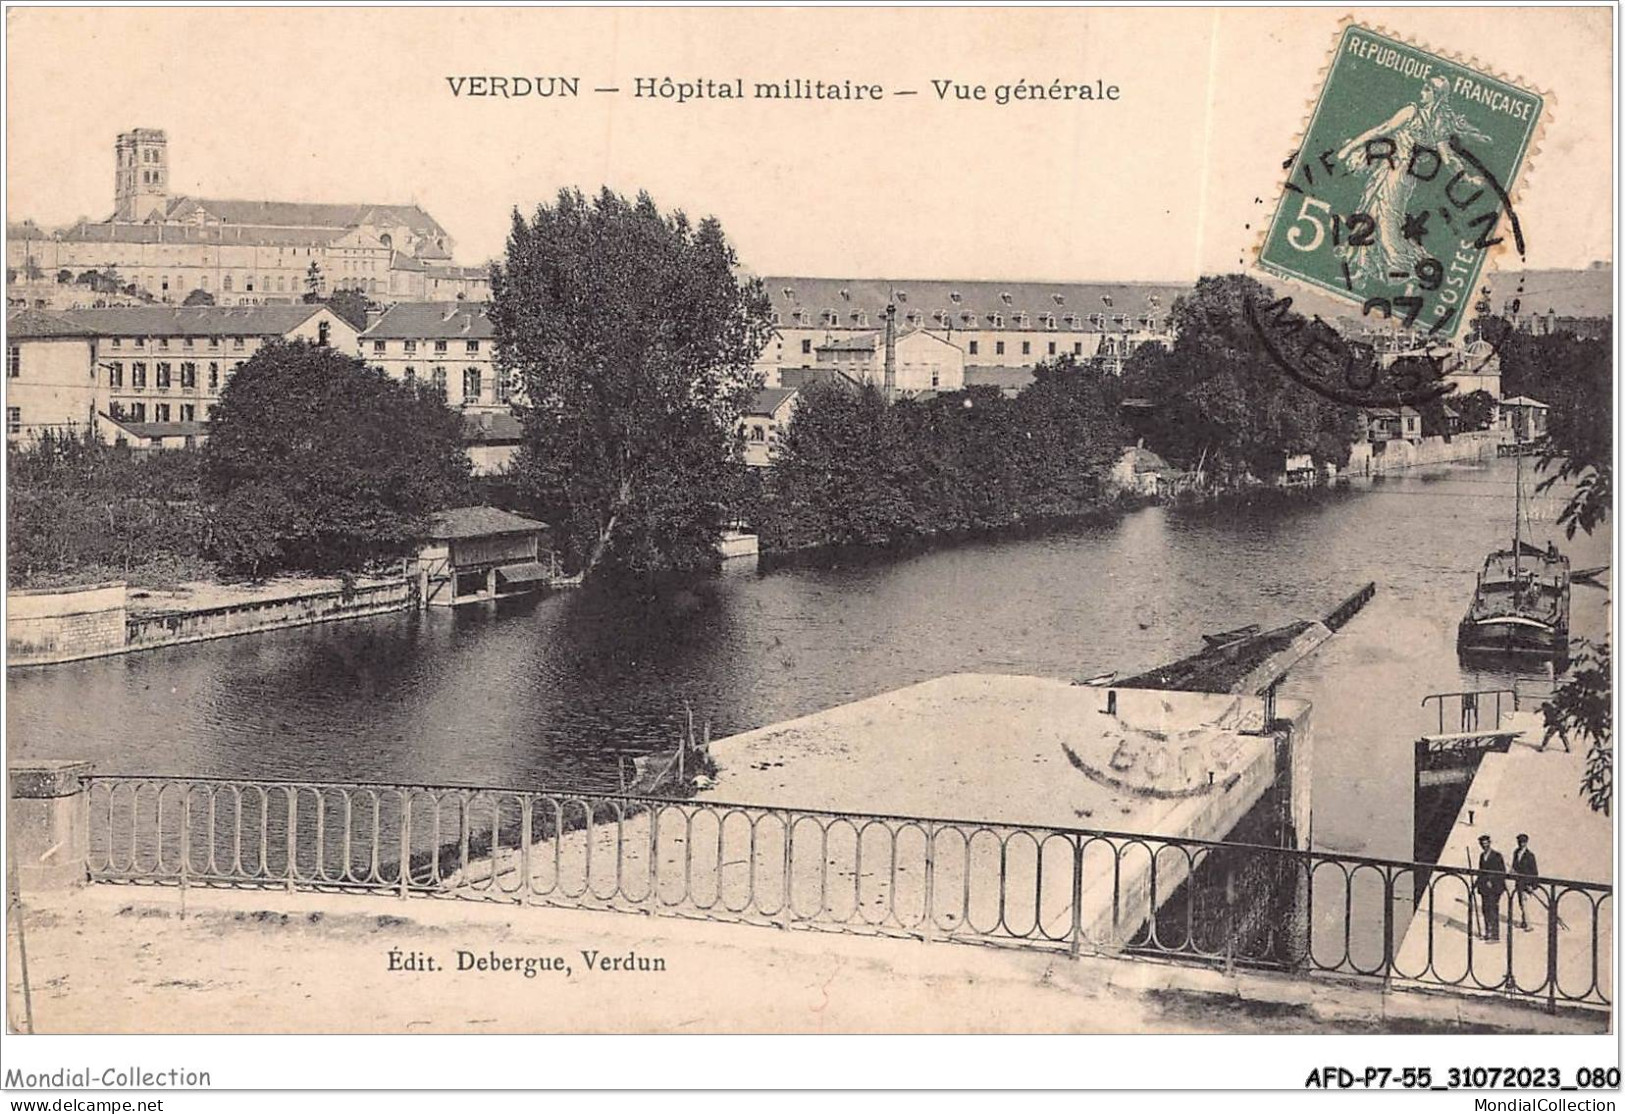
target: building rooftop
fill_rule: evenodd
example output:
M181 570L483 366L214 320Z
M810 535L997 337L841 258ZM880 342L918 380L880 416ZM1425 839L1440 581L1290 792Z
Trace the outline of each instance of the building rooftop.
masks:
M69 242L85 242L175 244L246 244L308 246L327 245L345 236L349 230L341 228L294 228L236 224L226 225L204 225L110 222L81 222L61 231L57 238Z
M1532 398L1525 396L1519 396L1502 400L1499 405L1504 408L1509 407L1522 407L1544 409L1549 409L1548 405Z
M848 375L837 368L828 366L812 368L797 368L789 367L781 368L779 375L781 385L786 388L798 389L816 384L831 384L846 387L854 387L861 386L861 381Z
M367 203L334 203L288 202L199 198L183 195L172 200L166 211L166 220L201 212L225 224L295 228L347 229L366 224L378 226L403 226L422 236L445 237L446 231L418 205L387 205Z
M102 413L101 418L113 424L135 437L145 439L190 436L205 436L209 432L206 423L195 421L149 422L138 422Z
M499 444L516 444L522 439L523 425L519 418L510 413L494 412L464 412L462 436L466 443Z
M1035 380L1033 370L1030 366L1014 367L1006 367L989 365L966 365L964 369L964 383L965 387L982 386L993 386L1006 391L1018 391L1032 384Z
M330 311L325 306L300 304L287 306L211 306L177 307L152 306L70 310L63 314L98 335L147 336L282 336L306 322L314 315Z
M439 301L435 302L401 302L392 306L362 334L362 339L487 339L495 337L495 329L487 315L485 303L464 301Z
M1509 271L1492 272L1487 280L1491 290L1492 310L1498 314L1510 313L1509 302L1515 299L1519 302L1518 315L1553 314L1570 317L1611 318L1613 313L1613 275L1611 266L1597 266L1586 269Z
M35 309L8 310L6 321L6 331L9 338L17 339L91 337L96 335L93 330L63 314Z
M546 530L547 524L489 506L476 506L449 509L433 513L428 535L431 540L449 540Z
M745 414L751 416L772 417L785 402L797 393L797 388L769 388L760 390L746 409Z
M838 338L821 343L815 346L815 350L821 352L827 351L844 352L873 352L877 350L879 341L876 334L866 334L862 336Z
M1179 472L1158 454L1141 446L1129 446L1123 450L1123 459L1127 460L1136 474L1149 473L1175 475Z

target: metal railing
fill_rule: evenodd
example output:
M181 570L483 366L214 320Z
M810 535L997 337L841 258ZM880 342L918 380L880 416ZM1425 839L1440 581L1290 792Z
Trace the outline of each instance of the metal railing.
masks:
M1493 944L1471 931L1484 921L1475 870L1336 854L1094 830L612 795L480 788L95 776L87 779L91 823L88 875L97 882L359 891L650 913L765 925L1064 950L1073 955L1136 955L1227 967L1246 966L1453 987L1567 1004L1608 1005L1612 980L1612 887L1553 878L1525 879L1524 904L1534 913L1531 931L1511 927L1515 890L1496 900L1508 930Z
M1455 700L1459 716L1459 733L1470 733L1480 731L1480 697L1484 698L1485 705L1493 696L1495 713L1494 726L1489 730L1499 730L1503 719L1502 700L1503 696L1510 698L1511 709L1514 713L1520 709L1520 695L1515 689L1500 688L1428 694L1421 701L1424 710L1430 702L1437 702L1438 726L1439 735L1446 733L1446 706L1449 701Z

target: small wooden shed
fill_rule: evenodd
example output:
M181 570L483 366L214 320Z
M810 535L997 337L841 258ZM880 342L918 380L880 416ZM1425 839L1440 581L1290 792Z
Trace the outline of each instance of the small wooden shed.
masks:
M547 588L557 575L557 562L549 541L547 524L486 505L443 510L432 515L427 541L418 556L420 596L425 606L449 606L488 601Z

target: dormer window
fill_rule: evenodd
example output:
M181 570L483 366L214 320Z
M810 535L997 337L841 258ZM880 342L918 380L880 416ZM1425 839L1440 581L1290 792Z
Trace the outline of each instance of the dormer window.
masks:
M787 299L793 299L795 293L794 288L786 286L781 291L782 295Z
M1000 295L1001 302L1007 305L1013 304L1013 296L1008 292L1002 292Z
M867 314L860 310L853 310L850 314L854 327L862 328L867 326Z
M994 313L989 315L989 322L992 327L996 328L1000 328L1004 327L1004 316L999 313Z
M851 296L849 291L846 287L839 290L839 295L843 301L844 300L849 301Z
M826 325L831 326L835 326L839 324L839 314L833 309L826 309L823 314L823 320Z
M1105 315L1098 313L1089 314L1089 321L1092 326L1098 329L1103 329L1105 325Z
M1027 327L1028 323L1028 316L1023 312L1013 315L1013 322L1016 327L1021 328Z
M1057 293L1052 295L1052 299L1057 306L1065 305L1065 296L1061 294Z
M906 291L900 290L894 292L895 300L900 303L907 303L907 295Z
M1056 328L1056 317L1052 314L1045 314L1042 320L1046 329L1052 330Z
M770 312L770 323L775 326L781 325L781 315L779 311L775 310Z
M957 291L950 292L950 299L953 304L957 305L962 302L962 298L961 293Z

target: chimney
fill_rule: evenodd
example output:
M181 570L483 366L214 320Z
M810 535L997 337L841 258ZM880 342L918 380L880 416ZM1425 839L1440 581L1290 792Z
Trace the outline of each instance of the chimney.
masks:
M883 382L884 397L888 403L893 401L895 393L895 346L896 342L895 327L896 305L889 301L886 310L886 322Z

